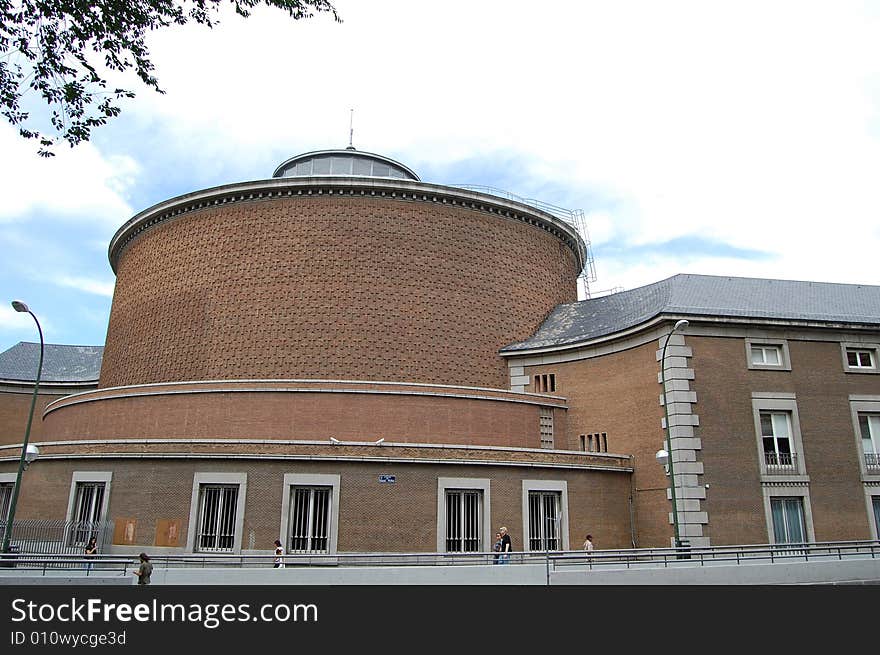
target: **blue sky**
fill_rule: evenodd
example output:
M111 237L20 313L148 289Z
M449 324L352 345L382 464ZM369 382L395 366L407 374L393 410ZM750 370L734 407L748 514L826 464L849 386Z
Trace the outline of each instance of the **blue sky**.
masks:
M402 161L428 182L488 185L586 213L597 276L592 292L641 286L681 272L872 284L880 284L880 269L870 256L880 248L880 18L877 3L847 2L593 2L563 3L551 11L520 1L413 3L400 0L338 1L342 25L323 17L294 23L277 11L261 8L248 21L229 15L214 31L186 26L153 34L149 40L164 96L126 80L139 93L120 117L95 132L92 141L45 161L5 123L0 125L0 350L37 337L31 318L11 311L9 300L23 299L39 317L48 343L103 344L115 281L106 256L110 238L130 216L169 197L217 185L270 177L277 164L300 152L348 145L350 108L354 108L354 146Z

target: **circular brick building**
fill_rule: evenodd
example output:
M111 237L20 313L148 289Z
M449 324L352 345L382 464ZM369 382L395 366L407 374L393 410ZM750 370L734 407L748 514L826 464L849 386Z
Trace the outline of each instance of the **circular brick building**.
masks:
M46 497L68 498L68 517L105 517L116 522L113 548L168 548L175 552L263 552L280 533L289 550L299 552L489 550L492 514L511 524L523 516L525 485L551 495L560 517L556 547L568 546L568 520L626 526L629 460L624 456L566 451L566 398L553 394L511 389L512 371L499 351L532 335L555 306L577 300L577 281L588 260L587 246L572 222L549 206L489 190L423 183L410 168L387 158L350 149L306 153L283 162L270 179L219 186L173 198L140 212L118 229L109 246L109 261L117 277L98 387L51 402L43 413L41 468ZM584 492L597 485L608 490L594 506L566 509L568 483ZM80 491L89 485L102 489L86 508ZM376 518L406 530L376 530ZM322 516L318 529L304 517ZM546 488L535 480L552 474ZM627 543L624 527L616 540Z

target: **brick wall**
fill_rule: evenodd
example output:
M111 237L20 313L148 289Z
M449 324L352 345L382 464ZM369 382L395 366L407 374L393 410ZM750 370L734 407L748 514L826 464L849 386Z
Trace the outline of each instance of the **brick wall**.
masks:
M101 387L166 381L253 378L369 379L507 387L507 370L497 351L506 344L528 337L556 304L576 299L576 259L564 242L536 226L478 211L436 203L381 198L324 196L239 202L190 212L141 233L121 253L101 375Z
M592 532L601 548L622 548L629 544L628 474L624 472L586 471L485 465L477 466L403 463L300 462L150 459L135 461L111 460L41 461L26 472L17 514L17 518L65 518L73 471L112 471L109 518L135 518L136 524L135 544L155 552L156 525L159 520L180 520L184 540L188 526L194 472L247 473L247 492L242 545L248 550L252 535L255 550L269 550L280 529L284 473L340 474L338 551L343 552L432 552L436 550L438 476L491 478L491 526L508 525L517 551L523 549L521 494L522 479L568 480L569 488L570 530L571 546L578 549L586 532ZM395 484L380 484L377 477L382 474L396 475Z

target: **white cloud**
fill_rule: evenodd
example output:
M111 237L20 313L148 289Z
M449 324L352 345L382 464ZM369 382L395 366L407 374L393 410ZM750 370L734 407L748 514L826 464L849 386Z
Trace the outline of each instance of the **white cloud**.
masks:
M431 5L402 2L341 3L337 5L345 21L341 26L325 18L294 23L265 8L246 21L229 16L216 31L193 28L155 33L151 42L166 97L142 92L135 112L172 121L178 147L188 149L197 166L225 158L258 160L268 148L299 150L347 145L349 109L355 107L355 147L391 154L415 167L420 160L439 164L504 151L519 152L536 181L549 179L582 190L585 202L594 193L621 200L616 207L578 207L601 216L602 225L591 226L594 243L623 238L637 245L694 233L747 249L773 249L779 262L764 261L759 268L774 276L789 272L822 278L852 277L844 239L826 238L831 224L843 225L876 241L880 202L875 181L880 165L877 110L880 51L877 17L860 15L858 5L787 3L574 3L538 11L528 2L452 2ZM880 273L860 272L862 280L880 282ZM611 269L598 261L600 275Z
M73 288L88 293L108 297L112 297L115 285L115 281L107 281L89 278L65 276L61 276L53 281L63 287Z
M4 153L0 160L0 178L5 189L15 191L5 193L0 208L0 223L24 220L27 214L40 211L55 219L93 223L98 222L118 227L121 218L133 213L124 196L134 182L138 167L132 158L125 156L104 157L91 143L84 143L72 149L62 146L56 147L56 157L42 158L36 155L38 143L21 139L12 127L0 123L0 152Z

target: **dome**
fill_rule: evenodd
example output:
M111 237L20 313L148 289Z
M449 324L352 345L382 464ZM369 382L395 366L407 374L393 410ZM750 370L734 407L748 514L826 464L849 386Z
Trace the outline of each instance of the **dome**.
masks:
M352 148L341 150L326 150L310 152L288 159L276 168L272 177L344 176L358 176L392 178L420 181L420 179L412 170L400 163L385 157L371 153L359 152Z

